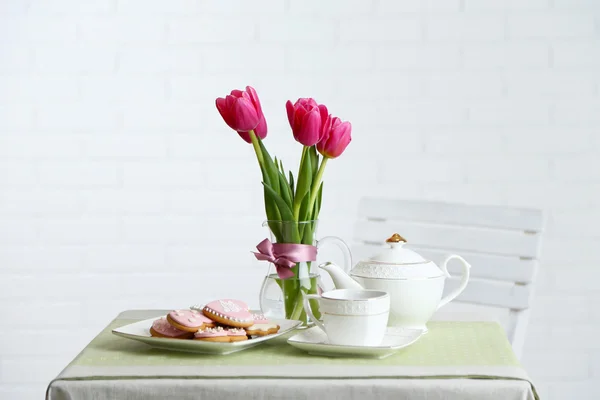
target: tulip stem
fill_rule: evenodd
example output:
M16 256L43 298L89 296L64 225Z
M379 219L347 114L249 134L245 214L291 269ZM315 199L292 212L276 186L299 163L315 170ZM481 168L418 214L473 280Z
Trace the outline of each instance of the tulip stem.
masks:
M308 208L309 212L312 212L314 206L321 182L327 161L329 158L324 156L311 189L311 195L309 201L309 206ZM318 216L313 216L313 219L317 219Z
M300 209L302 198L299 197L297 192L294 197L293 208L293 215L295 220L298 221ZM301 178L301 174L304 160L306 156L306 152L308 148L309 147L303 146L302 151L301 159L299 167L298 175L297 176L297 186L299 183ZM298 186L295 188L298 189Z
M250 130L249 133L253 147L255 151L259 164L262 168L264 161L261 149L259 145L258 140L253 130Z
M298 176L299 178L302 169L302 165L304 161L305 155L306 157L306 152L308 148L309 147L303 146L302 151L300 163L299 167Z

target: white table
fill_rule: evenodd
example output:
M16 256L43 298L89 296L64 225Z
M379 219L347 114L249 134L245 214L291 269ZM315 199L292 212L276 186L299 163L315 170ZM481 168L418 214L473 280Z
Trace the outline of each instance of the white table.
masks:
M360 399L368 398L389 399L488 399L509 400L537 399L534 387L514 355L501 327L493 322L434 322L429 324L430 332L413 345L383 360L341 359L311 356L288 345L283 336L245 351L224 356L206 355L172 352L151 348L144 344L118 337L109 333L112 329L138 320L165 315L166 310L125 311L96 337L49 386L47 398L51 400L98 399L115 399L142 400L171 398L182 399L268 399L297 398Z

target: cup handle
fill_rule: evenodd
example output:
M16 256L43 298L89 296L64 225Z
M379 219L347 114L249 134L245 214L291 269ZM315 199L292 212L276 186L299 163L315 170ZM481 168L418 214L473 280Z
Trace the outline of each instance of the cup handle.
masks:
M438 309L447 304L457 297L466 287L469 279L471 265L465 260L461 257L457 255L451 255L446 258L441 265L441 268L444 273L446 277L450 277L447 267L448 262L453 259L457 259L462 263L463 271L462 278L459 287L453 291L443 298L441 300L437 308Z
M316 247L319 248L328 244L333 244L337 246L343 254L344 258L343 270L347 273L351 270L352 266L352 258L350 249L348 245L341 238L334 236L327 236L317 240Z
M312 321L314 321L317 326L326 333L325 328L325 327L323 323L315 317L312 311L309 300L312 299L317 299L317 300L321 298L321 296L317 294L304 294L303 292L303 300L304 308L306 312Z

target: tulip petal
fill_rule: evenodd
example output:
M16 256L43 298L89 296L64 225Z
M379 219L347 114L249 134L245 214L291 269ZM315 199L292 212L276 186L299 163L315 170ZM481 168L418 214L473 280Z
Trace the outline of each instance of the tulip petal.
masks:
M242 97L243 98L238 98L232 110L232 114L235 116L237 131L249 131L253 129L258 125L259 121L259 117L255 109L252 105L250 101Z
M289 122L296 140L306 146L313 146L321 140L325 131L323 125L327 120L327 108L323 105L319 105L313 98L300 98L294 103L288 100L285 104Z
M306 109L311 109L315 107L318 107L318 103L312 98L301 98L297 101Z
M232 114L228 99L230 96L227 98L216 98L216 106L220 114L227 125L233 129L235 129L235 119L233 114Z
M305 114L302 121L302 125L299 130L296 140L303 144L305 146L311 146L315 145L318 141L320 137L321 123L321 118L319 113L318 108L314 108L313 110Z
M350 143L351 141L351 136L347 135L346 135L344 136L343 136L339 143L337 145L334 152L335 154L335 158L339 157L345 150Z
M289 99L286 103L286 109L289 123L291 128L294 129L294 110L295 112L294 106L290 100Z
M334 139L331 144L330 157L328 158L336 158L340 156L344 151L348 145L351 141L351 126L350 122L344 122L339 124L337 128L332 132L332 139Z
M257 136L263 139L267 136L267 124L264 115L261 115L260 121L254 130Z
M242 92L241 93L241 98L243 98L250 102L252 105L253 103L252 104L252 99L250 95L250 94L244 91Z
M266 120L263 114L258 96L254 88L247 86L245 91L235 89L228 95L223 98L217 98L215 102L217 109L227 125L237 132L246 142L251 143L249 131L256 128L258 137L265 138L267 134L267 125Z
M341 119L337 117L333 117L331 121L331 130L332 134L333 134L337 127L341 125L342 123Z
M237 101L237 97L231 95L227 95L225 99L226 99L226 105L227 109L231 110L236 102Z
M249 132L237 131L237 132L242 139L248 143L251 143L251 140Z
M217 98L215 102L216 104L216 106L219 112L224 119L226 119L227 111L227 106L225 98Z
M224 110L226 107L226 102L225 98L220 98L220 97L216 99L216 107L220 110Z
M259 98L254 88L250 86L247 86L246 89L247 93L249 94L250 98L258 113L260 115L262 114L262 110Z
M324 156L330 158L337 158L343 153L348 145L351 141L351 126L350 122L342 122L339 118L330 116L331 123L330 128L326 133L323 139L317 145L317 150Z
M325 123L329 115L327 107L324 105L318 105L319 111L320 111L321 119L322 123Z
M320 131L319 142L320 142L325 139L326 134L329 130L331 125L331 119L327 109L325 105L319 105L318 107L320 112L321 118L321 127Z

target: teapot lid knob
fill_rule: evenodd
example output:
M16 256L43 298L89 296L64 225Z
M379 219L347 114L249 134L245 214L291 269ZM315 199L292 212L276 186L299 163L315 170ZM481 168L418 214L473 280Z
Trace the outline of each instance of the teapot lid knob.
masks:
M395 243L406 242L406 240L401 236L397 233L394 233L391 237L386 240L387 243Z

